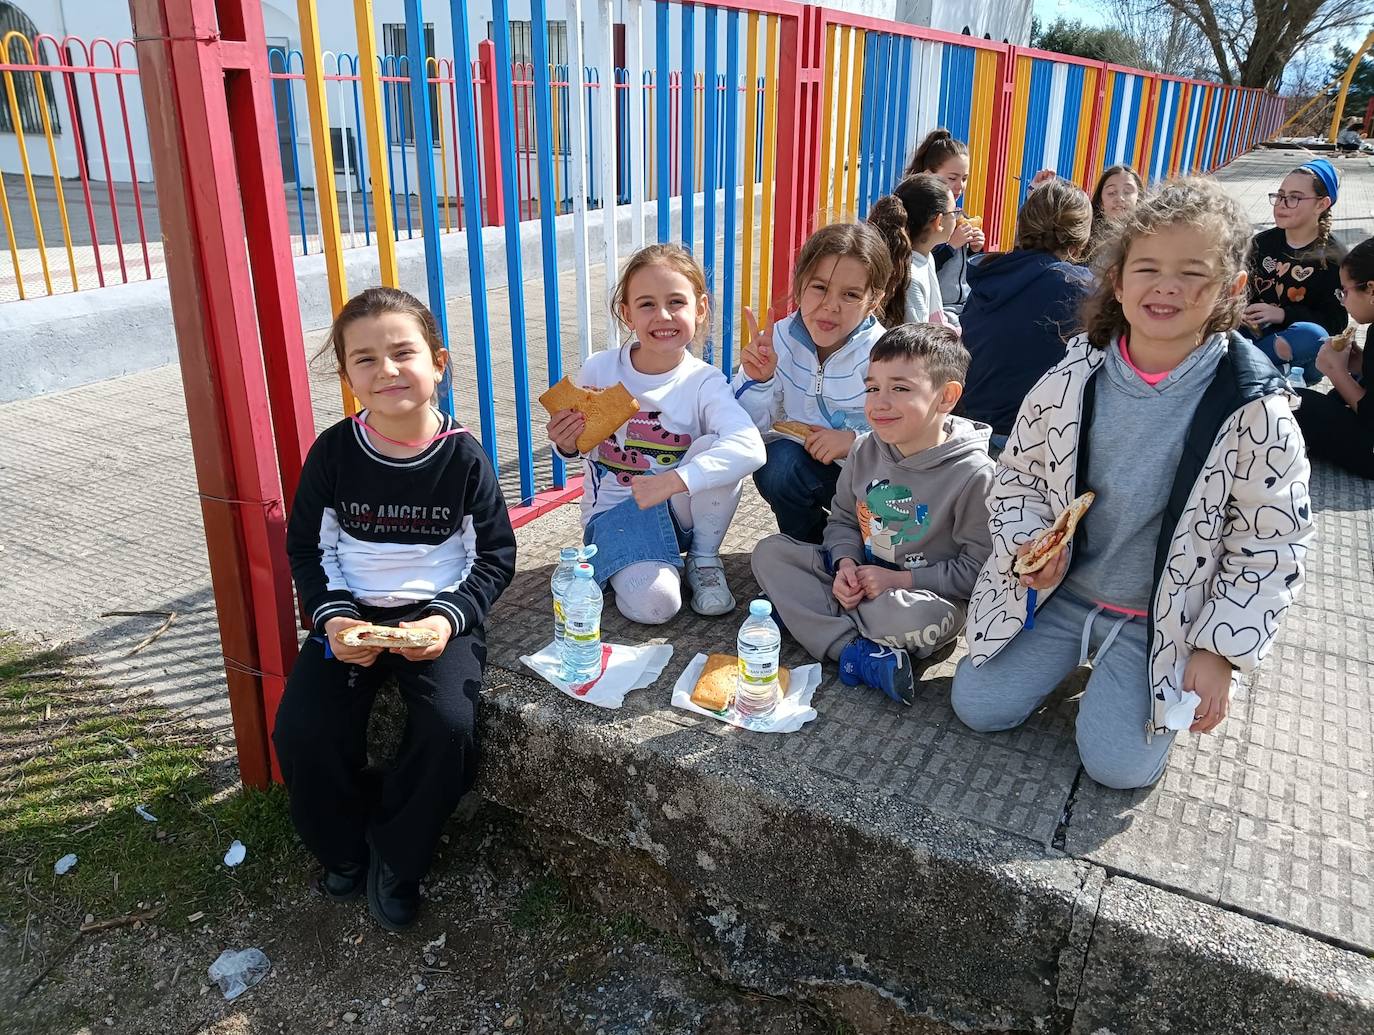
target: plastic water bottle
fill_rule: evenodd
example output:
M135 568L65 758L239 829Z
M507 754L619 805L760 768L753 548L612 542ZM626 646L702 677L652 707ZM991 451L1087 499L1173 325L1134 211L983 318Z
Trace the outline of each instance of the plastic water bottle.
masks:
M563 595L564 631L562 654L562 677L569 683L576 686L592 682L600 676L602 651L600 625L603 603L602 593L595 580L592 564L579 563L573 568L574 579Z
M747 716L768 716L776 707L779 697L778 671L781 639L779 628L771 618L772 604L766 600L759 599L751 602L748 617L741 627L737 638L738 680L735 703L738 713Z
M578 563L589 560L595 555L597 548L595 544L582 547L565 547L560 550L559 562L552 575L551 583L552 603L554 615L554 647L556 656L561 658L565 632L564 607L563 603L567 590L574 580L574 568Z

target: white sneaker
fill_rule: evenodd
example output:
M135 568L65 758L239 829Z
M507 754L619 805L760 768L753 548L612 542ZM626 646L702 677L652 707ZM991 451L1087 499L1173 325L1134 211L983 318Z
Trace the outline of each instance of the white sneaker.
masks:
M722 561L718 555L700 557L689 555L686 562L686 581L692 592L691 606L696 613L705 616L717 616L726 614L735 609L736 602L727 585Z

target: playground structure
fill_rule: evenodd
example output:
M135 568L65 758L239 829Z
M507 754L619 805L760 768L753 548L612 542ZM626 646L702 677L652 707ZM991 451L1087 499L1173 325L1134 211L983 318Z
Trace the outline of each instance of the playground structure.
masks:
M617 209L629 209L630 246L653 239L681 241L702 259L720 320L707 354L728 369L742 330L742 306L783 315L792 260L809 231L824 221L859 217L895 183L919 134L941 123L969 142L975 160L965 210L983 216L992 248L1009 240L1032 174L1047 166L1088 187L1104 166L1127 160L1155 181L1182 172L1209 172L1273 133L1282 104L1263 93L1146 73L777 0L696 5L626 2L626 75L611 70L583 77L605 146L590 148L586 106L565 104L567 161L556 175L554 124L557 96L543 36L535 31L527 116L535 164L519 187L516 87L504 0L496 0L486 95L444 80L444 70L473 67L464 0L450 2L455 52L439 67L424 55L422 0L406 0L410 77L382 76L369 0L356 0L357 62L355 125L363 130L371 230L384 283L396 284L398 235L383 85L407 89L414 135L415 181L430 303L449 339L442 242L446 231L465 240L473 319L460 342L477 357L475 420L492 460L511 459L511 444L496 442L491 356L492 321L510 319L520 498L512 510L517 526L578 494L555 458L550 486L535 482L528 349L524 292L511 289L508 314L488 312L483 227L505 236L507 284L522 284L521 220L537 220L542 249L547 377L562 377L561 309L575 309L581 354L592 351L590 309L604 305L604 288L592 289L591 267L615 270L620 249ZM313 429L269 58L257 0L132 0L136 46L180 354L242 778L259 786L274 775L267 734L295 653L300 628L283 544L286 512ZM331 123L326 73L314 0L300 0L301 65L275 74L304 90L315 183L334 184ZM341 226L353 196L319 190L317 225L335 309L348 297ZM612 32L610 0L569 5L568 68L582 68L583 35ZM624 104L592 83L670 82L675 70L681 82L715 82L717 90L658 90ZM558 219L571 220L576 293L559 297ZM445 138L433 140L435 86L449 89ZM439 217L451 166L461 213L457 222ZM667 44L673 19L681 28L677 66ZM600 219L590 219L593 169L599 184ZM566 189L571 213L529 199L562 197ZM542 0L533 0L533 23L545 24ZM484 95L493 120L478 113ZM453 407L447 382L440 401Z

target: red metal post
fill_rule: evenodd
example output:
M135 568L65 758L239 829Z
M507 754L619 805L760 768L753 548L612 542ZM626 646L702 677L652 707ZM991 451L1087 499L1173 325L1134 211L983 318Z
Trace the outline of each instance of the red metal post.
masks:
M824 38L822 10L810 6L802 8L799 16L781 18L777 138L782 146L777 147L775 178L775 225L772 262L771 319L776 320L792 308L790 287L794 261L813 226L818 200L818 163Z
M1098 67L1097 85L1089 136L1088 153L1084 171L1084 180L1081 185L1085 191L1091 191L1104 163L1099 152L1099 145L1105 147L1101 126L1101 117L1105 102L1109 73L1109 63L1103 61Z
M285 510L275 442L288 442L284 466L296 466L311 429L303 366L286 352L300 348L299 318L291 265L280 266L277 245L263 245L270 234L286 239L284 199L273 146L264 162L264 127L272 126L260 0L130 0L167 260L169 284L241 772L244 783L263 787L273 774L269 724L298 644L296 614L285 550ZM249 245L268 249L261 254L262 269L252 269ZM268 367L275 387L286 396L269 403ZM275 354L265 363L264 348Z
M1007 45L997 56L996 85L993 94L993 109L991 117L991 149L987 165L983 227L987 233L986 250L993 251L1002 248L1001 231L1009 157L1010 120L1014 102L1016 63L1016 47Z
M486 226L504 226L503 182L496 86L496 64L494 43L487 39L478 44L478 64L481 74L478 109L478 119L482 142L481 150L486 200Z

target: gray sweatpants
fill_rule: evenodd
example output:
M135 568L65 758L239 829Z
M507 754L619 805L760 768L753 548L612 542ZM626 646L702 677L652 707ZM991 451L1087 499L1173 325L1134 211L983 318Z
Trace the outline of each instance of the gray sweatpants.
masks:
M957 637L965 622L964 608L933 593L920 590L892 590L849 610L844 609L832 593L833 575L826 571L822 549L778 533L763 540L755 547L751 560L754 575L792 636L815 658L837 660L843 647L859 635L886 646L904 648L914 657L923 658Z
M1162 775L1174 737L1173 733L1157 734L1147 743L1145 726L1151 712L1145 620L1104 611L1061 587L1036 613L1034 629L1022 631L994 657L975 669L968 656L960 661L953 680L951 703L960 720L978 732L1002 731L1021 725L1067 675L1094 653L1092 672L1080 702L1076 726L1076 741L1084 769L1091 778L1108 787L1127 789L1150 786Z

